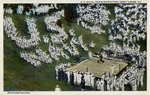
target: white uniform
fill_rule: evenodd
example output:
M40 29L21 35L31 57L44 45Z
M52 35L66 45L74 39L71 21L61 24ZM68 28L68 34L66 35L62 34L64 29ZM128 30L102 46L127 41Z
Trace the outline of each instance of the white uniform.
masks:
M67 71L66 72L68 79L68 85L70 82L70 73L71 72Z
M133 80L132 85L132 89L133 91L137 91L137 87L136 80Z
M78 83L77 82L77 72L74 72L74 84Z
M116 77L117 79L116 75L113 80L113 84L115 87L116 81Z
M96 82L97 91L98 90L100 90L100 82L99 78Z
M79 85L80 84L79 79L79 73L77 73L77 84Z
M116 82L115 87L116 91L119 91L119 82Z
M91 85L91 81L90 83L91 79L91 75L92 74L88 73L87 80L87 86L90 86Z
M141 84L140 83L141 73L139 72L137 76L137 85Z
M80 72L78 75L77 73L77 83L79 86L81 82L81 78L82 76Z
M113 81L111 81L110 86L110 91L113 91Z
M85 86L87 86L87 73L84 74Z
M111 74L115 73L114 72L114 65L112 65L111 70Z
M140 80L141 85L143 88L143 75L141 75Z
M95 78L92 74L91 79L90 83L91 81L91 87L94 88L94 80Z
M124 91L125 87L124 89L124 80L122 78L124 75L122 77L121 76L119 81L121 90ZM123 74L124 74L124 73L123 72Z
M55 91L61 91L59 87L57 87L56 86Z
M58 69L60 68L56 67L55 69L56 73L56 78L58 81Z
M122 80L121 87L122 91L124 91L125 90L124 83Z
M107 91L110 91L110 80L107 80Z
M101 78L104 80L105 78L105 74L103 74Z
M143 88L143 78L145 69L143 67L141 71L140 69L141 76L140 79L140 83Z
M101 88L100 86L101 91L104 91L104 80L102 78L100 84Z

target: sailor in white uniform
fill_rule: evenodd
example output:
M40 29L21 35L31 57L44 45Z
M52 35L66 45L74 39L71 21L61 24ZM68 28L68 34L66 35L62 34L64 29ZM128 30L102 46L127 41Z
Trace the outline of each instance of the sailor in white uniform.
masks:
M92 73L91 78L91 82L90 80L91 84L90 82L92 88L94 88L94 82L95 78Z
M111 74L115 73L114 72L114 65L112 65L111 68Z
M100 84L100 80L99 78L96 82L96 87L99 92L100 90L100 86L101 88Z
M59 85L56 85L55 91L61 91L61 88L60 90Z
M104 81L105 80L101 79L100 84L100 90L103 91L104 91Z

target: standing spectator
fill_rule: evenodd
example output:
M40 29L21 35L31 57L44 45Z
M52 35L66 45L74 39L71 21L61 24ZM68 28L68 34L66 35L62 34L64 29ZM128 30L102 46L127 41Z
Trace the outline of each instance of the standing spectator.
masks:
M68 84L70 83L70 71L66 71L67 76Z
M60 90L59 85L56 85L55 91L61 91L61 88Z
M61 71L59 67L58 72L58 79L60 82L61 78Z
M58 67L56 65L55 69L56 73L56 78L58 81Z
M67 70L66 69L64 76L65 76L64 81L67 82L68 82Z
M100 84L100 90L103 91L104 91L104 81L105 80L101 79Z
M72 71L70 74L70 84L72 84L73 86L74 82L74 75Z
M99 92L100 90L100 80L99 78L96 82L96 88Z
M111 68L111 74L115 73L114 72L114 65L112 65Z
M92 73L91 78L91 79L90 83L92 88L94 88L95 82L95 78Z
M143 68L139 71L141 72L140 83L143 88L143 81L144 73L145 69Z
M84 91L85 89L85 81L83 77L82 76L81 83L81 91Z
M77 71L74 71L74 84L77 84Z

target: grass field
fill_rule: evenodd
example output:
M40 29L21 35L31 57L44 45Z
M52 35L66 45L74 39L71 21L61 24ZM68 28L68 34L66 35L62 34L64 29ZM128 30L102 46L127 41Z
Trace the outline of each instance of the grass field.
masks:
M53 60L53 64L45 64L43 63L41 67L35 67L29 63L20 58L19 53L23 50L17 46L15 42L9 39L4 30L4 57L3 55L4 61L4 91L54 91L56 85L60 85L60 88L64 91L78 91L80 90L80 86L67 84L66 82L62 81L57 81L55 78L55 69L54 71L55 66L61 63L71 62L76 64L79 63L75 56L71 56L70 60L66 60L62 58L58 61ZM108 37L108 33L103 34L99 35L97 34L93 34L91 35L90 31L85 29L80 26L76 25L76 19L73 19L72 24L71 22L68 26L66 22L63 17L61 20L64 25L65 30L68 35L68 31L73 28L75 31L76 37L83 35L83 42L87 44L87 46L90 50L92 52L96 52L100 51L103 46L108 45L109 42ZM11 17L15 25L15 26L21 35L22 36L26 36L28 39L30 35L27 32L27 26L25 22L25 18L28 16L22 15L18 15L14 13L15 14L6 14L3 16ZM46 26L44 22L44 17L47 15L43 15L39 16L30 16L37 19L36 24L37 24L38 32L40 32L40 38L42 39L42 35L49 35L50 33L51 32L47 31ZM80 56L80 61L88 57L88 55L81 47L77 46L78 49L80 53L79 58ZM41 43L37 46L44 50L44 51L48 51L48 44L44 44L42 40ZM94 48L89 48L88 44L92 41L96 44ZM141 90L146 90L146 73L145 75L145 79L144 88L139 87L138 89ZM31 48L29 49L25 49L25 51L30 52L35 52L35 48ZM110 10L113 15L112 14L112 19L115 17L113 12L111 10L112 10L114 6L112 6L108 8L110 9ZM109 26L110 25L103 27L108 32ZM144 51L146 47L145 43L143 46L142 42L141 43ZM70 40L70 36L66 42L67 44ZM126 90L131 90L130 88ZM51 14L50 12L49 15Z
M37 68L28 63L19 57L19 52L23 50L21 49L16 45L14 41L12 41L7 37L5 33L4 34L4 90L7 91L21 90L42 91L52 91L54 90L56 85L59 84L63 91L76 91L80 90L80 87L78 86L74 86L67 84L64 82L55 80L55 74L54 67L60 63L64 62L62 63L68 62L68 60L61 58L60 59L58 62L53 60L53 64L42 64L42 66L38 68ZM105 39L107 35L105 34L101 35L95 34L91 35L89 31L75 24L71 24L71 26L69 26L65 25L65 30L67 31L73 28L74 28L76 36L83 35L83 39L84 43L89 43L91 40L96 44L95 49L91 49L92 52L96 52L100 50L100 48L108 43L108 39ZM12 14L14 15L4 15L12 18L14 23L20 34L29 37L29 36L27 33L27 26L24 20L25 20L26 16L22 15ZM51 34L46 30L46 27L43 19L44 19L45 16L40 16L42 17L34 17L39 20L36 22L38 30L40 32L40 36L42 39L42 34L47 35ZM83 49L78 46L77 45L78 51L79 49L81 59L88 56L87 53L88 52L84 52ZM38 46L39 47L45 51L48 51L48 44L45 44L41 42ZM74 62L76 61L75 57L71 57L70 59L69 62ZM25 51L32 52L30 51L35 52L35 49L33 48L31 49L25 49Z

